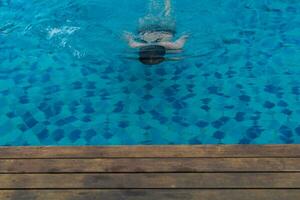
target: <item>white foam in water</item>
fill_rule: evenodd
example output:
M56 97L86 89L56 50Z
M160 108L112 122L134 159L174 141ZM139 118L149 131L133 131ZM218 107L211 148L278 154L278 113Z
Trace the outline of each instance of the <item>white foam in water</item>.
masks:
M85 52L80 52L79 50L75 49L73 51L73 56L77 58L81 58L85 56ZM73 48L71 46L68 47Z
M50 39L56 36L61 35L70 35L79 30L80 30L80 27L72 27L68 26L64 26L60 28L49 28L47 29L48 33L48 38Z

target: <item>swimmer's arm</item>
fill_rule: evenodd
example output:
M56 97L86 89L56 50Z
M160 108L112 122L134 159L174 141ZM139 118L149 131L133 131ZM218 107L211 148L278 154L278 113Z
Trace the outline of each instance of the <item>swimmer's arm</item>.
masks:
M139 48L147 46L147 44L137 42L133 40L131 41L128 42L128 43L131 48Z
M160 45L166 48L166 49L175 50L179 50L183 48L189 36L188 35L184 35L174 42L162 42L158 44Z
M132 48L141 48L147 46L147 44L143 43L137 42L132 38L128 40L128 45Z
M146 45L146 44L138 42L135 41L133 35L130 33L126 32L124 35L124 37L128 43L128 45L132 48L140 48L148 45Z

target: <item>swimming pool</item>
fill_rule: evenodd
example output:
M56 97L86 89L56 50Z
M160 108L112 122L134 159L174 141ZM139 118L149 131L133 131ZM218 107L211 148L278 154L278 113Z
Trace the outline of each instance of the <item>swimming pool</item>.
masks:
M123 31L135 31L139 18L144 16L148 8L146 0L53 0L49 1L29 0L0 0L0 145L124 145L147 144L263 144L300 143L300 1L296 0L184 0L173 0L178 34L189 33L190 37L183 53L187 58L177 62L166 62L151 67L140 64L138 61L124 58L135 56L136 51L129 49L122 37Z

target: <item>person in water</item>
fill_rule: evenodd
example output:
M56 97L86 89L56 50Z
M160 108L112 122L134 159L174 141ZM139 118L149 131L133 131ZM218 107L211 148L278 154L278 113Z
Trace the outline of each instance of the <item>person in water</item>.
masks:
M168 50L181 50L184 46L188 38L188 35L182 35L178 40L172 41L176 33L176 24L175 20L171 17L171 0L164 0L164 8L163 12L155 16L152 11L156 9L157 0L151 0L150 13L145 17L140 20L138 32L138 36L135 36L131 33L126 32L125 37L128 43L129 47L139 49L139 58L140 62L146 65L152 65L159 64L166 60L165 55Z

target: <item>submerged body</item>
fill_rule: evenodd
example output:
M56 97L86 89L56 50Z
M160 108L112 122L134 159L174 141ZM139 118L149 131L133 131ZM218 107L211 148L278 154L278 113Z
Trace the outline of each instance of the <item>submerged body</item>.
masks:
M125 37L128 43L131 48L135 48L140 50L140 61L144 64L158 64L164 61L164 56L167 50L181 50L184 46L188 38L188 35L182 35L178 40L173 41L176 33L176 24L175 20L171 16L171 0L165 0L165 5L164 9L162 13L156 16L151 13L151 7L150 12L145 18L140 19L138 33L137 37L134 34L126 32ZM153 0L151 3L153 4Z

